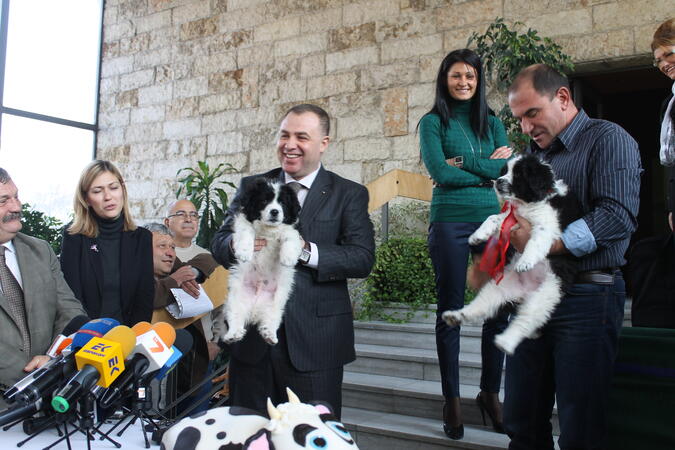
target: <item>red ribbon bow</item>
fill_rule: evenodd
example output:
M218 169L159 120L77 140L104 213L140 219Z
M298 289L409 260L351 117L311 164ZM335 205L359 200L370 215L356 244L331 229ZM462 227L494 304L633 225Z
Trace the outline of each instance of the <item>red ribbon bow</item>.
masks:
M489 274L495 280L498 285L503 278L503 273L506 262L506 253L510 244L510 232L512 228L517 222L514 212L516 208L509 202L505 202L501 211L501 213L509 211L507 215L502 222L498 238L494 235L490 237L488 241L480 262L480 270Z

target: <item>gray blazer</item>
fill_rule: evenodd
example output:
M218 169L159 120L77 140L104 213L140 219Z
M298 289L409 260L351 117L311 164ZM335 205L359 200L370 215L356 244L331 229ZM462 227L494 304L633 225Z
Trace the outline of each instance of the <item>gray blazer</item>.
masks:
M319 264L316 270L300 265L296 266L295 286L285 310L284 321L290 359L294 367L300 371L314 371L341 367L355 359L352 307L347 287L347 278L362 278L368 275L374 263L375 249L373 226L367 211L369 193L365 187L321 168L306 198L300 214L300 232L304 240L317 244L319 256ZM228 269L236 260L230 249L233 218L240 205L240 194L247 185L260 176L283 182L281 168L263 174L244 178L229 208L223 225L214 238L211 249L215 259ZM249 364L257 364L269 348L254 328L249 331L242 341L231 345L231 352L234 357Z
M0 292L0 383L10 386L27 374L22 370L34 355L44 354L56 336L61 333L70 320L77 315L86 315L81 303L75 297L63 278L59 262L51 247L46 241L18 233L13 240L20 269L23 287L27 318L31 339L31 355L26 354L20 349L22 342L21 332L9 313L8 305L5 296Z

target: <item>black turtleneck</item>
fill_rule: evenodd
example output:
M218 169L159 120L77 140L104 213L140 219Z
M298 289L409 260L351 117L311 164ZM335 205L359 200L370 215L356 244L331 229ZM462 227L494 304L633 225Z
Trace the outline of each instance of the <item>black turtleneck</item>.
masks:
M121 240L124 223L123 214L116 219L104 219L96 216L99 229L99 234L97 238L98 249L101 255L103 274L101 317L113 318L123 323L121 304L120 259L120 254Z

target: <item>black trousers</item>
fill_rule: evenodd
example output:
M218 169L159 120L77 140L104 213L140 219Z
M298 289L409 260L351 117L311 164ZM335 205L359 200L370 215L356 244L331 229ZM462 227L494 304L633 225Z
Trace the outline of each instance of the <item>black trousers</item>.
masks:
M303 402L320 401L330 404L336 417L340 420L342 401L341 391L343 376L343 366L322 370L303 372L296 370L291 363L289 356L285 331L282 324L278 334L279 340L278 344L272 346L260 362L253 364L245 363L232 355L230 359L229 372L230 404L234 406L242 406L267 414L266 402L269 396L275 406L288 401L286 387L290 388Z

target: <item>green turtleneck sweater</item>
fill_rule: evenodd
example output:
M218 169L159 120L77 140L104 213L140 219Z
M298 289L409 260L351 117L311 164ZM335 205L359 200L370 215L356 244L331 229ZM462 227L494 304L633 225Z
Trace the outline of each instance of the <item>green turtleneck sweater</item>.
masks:
M452 102L454 116L450 119L448 127L442 126L439 115L430 113L422 118L419 125L420 146L422 158L429 173L437 185L433 190L429 222L482 222L490 215L499 212L499 205L494 190L490 187L475 187L480 183L497 178L506 160L489 158L496 148L508 145L507 139L503 124L497 117L490 115L488 135L478 140L470 124L470 110L472 100ZM463 155L463 168L457 168L447 164L446 159Z

